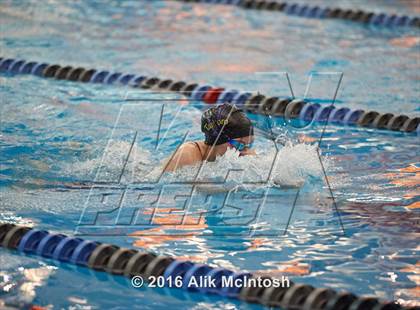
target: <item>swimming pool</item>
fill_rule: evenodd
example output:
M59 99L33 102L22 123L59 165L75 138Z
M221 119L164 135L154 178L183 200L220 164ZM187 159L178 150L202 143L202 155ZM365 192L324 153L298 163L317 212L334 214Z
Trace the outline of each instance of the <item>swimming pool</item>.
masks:
M327 126L322 139L322 159L340 215L335 212L316 150L323 128L320 123L300 130L290 126L280 127L281 119L273 120L287 145L280 147L278 166L274 168L276 180L282 187L253 184L232 194L227 208L216 210L226 199L226 192L210 193L205 189L196 192L189 204L192 215L185 219L184 225L177 225L186 199L192 193L191 170L176 174L157 183L155 168L174 151L189 128L189 139L201 139L200 120L203 104L178 104L179 95L153 93L125 87L51 80L28 75L11 76L2 74L1 79L1 221L33 226L65 234L89 233L92 239L128 247L135 247L231 269L267 272L271 275L288 275L296 282L372 295L409 304L418 304L419 139L417 135L355 127ZM303 97L311 71L335 73L315 76L306 96L322 103L331 101L337 81L337 72L345 72L335 105L417 116L420 110L418 98L419 34L416 28L392 28L369 26L342 21L313 19L241 9L231 6L181 3L172 1L112 2L54 2L50 4L10 1L3 4L1 10L1 55L10 57L160 76L271 94L291 95L284 73L275 77L260 72L289 72L294 94ZM26 256L3 250L0 255L2 270L0 298L10 304L32 304L57 308L127 308L133 305L143 309L168 307L256 309L260 306L210 295L204 296L173 289L135 289L118 278L32 256ZM258 181L270 168L276 150L272 141L257 135L256 148L260 154L258 158L237 160L230 154L204 171L203 179L229 186ZM372 9L393 13L414 14L412 3L380 1L373 3L341 1L336 6ZM118 218L120 225L114 225L115 213L104 214L97 225L80 225L92 222L88 212L104 211L104 205L96 203L104 193L109 201L107 212L120 197L124 185L129 189L124 211ZM135 225L126 225L130 212L138 207L142 211ZM151 224L150 219L156 197L160 198L159 210ZM156 151L157 133L169 130ZM233 172L227 182L222 181L228 169L245 170ZM266 117L251 115L256 123L264 124ZM124 164L133 142L132 157ZM291 209L294 213L285 232Z

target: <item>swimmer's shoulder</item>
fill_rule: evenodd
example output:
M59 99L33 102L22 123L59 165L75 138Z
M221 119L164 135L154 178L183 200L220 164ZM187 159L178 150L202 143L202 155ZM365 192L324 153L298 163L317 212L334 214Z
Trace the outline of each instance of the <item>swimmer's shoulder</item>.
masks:
M205 158L204 159L205 153L205 147L204 142L198 141L189 141L180 146L180 150L182 154L182 156L187 156L185 157L189 158L195 162L203 161Z
M192 165L202 161L202 156L200 142L193 141L189 141L182 144L173 155L169 160L166 166L165 171L172 171L184 166L188 165Z
M179 151L186 153L190 155L198 155L199 158L202 159L202 155L201 157L202 151L202 147L203 149L202 142L200 141L187 141L180 146Z

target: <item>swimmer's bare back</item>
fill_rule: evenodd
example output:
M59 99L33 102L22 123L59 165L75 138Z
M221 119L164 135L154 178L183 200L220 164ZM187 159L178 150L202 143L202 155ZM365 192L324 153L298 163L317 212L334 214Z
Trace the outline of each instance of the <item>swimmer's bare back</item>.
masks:
M172 155L164 166L164 172L171 172L188 165L194 165L204 160L207 147L204 142L198 141L191 141L183 144L179 147L173 155Z

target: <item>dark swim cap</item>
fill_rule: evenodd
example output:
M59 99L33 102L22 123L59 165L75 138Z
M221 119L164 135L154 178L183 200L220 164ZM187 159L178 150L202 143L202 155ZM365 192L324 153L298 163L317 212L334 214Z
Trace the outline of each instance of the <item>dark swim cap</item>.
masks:
M233 105L225 103L220 105L215 106L207 110L202 114L201 123L201 130L205 135L205 144L210 145L219 145L227 142L231 139L239 138L253 135L253 127L251 122L244 112Z

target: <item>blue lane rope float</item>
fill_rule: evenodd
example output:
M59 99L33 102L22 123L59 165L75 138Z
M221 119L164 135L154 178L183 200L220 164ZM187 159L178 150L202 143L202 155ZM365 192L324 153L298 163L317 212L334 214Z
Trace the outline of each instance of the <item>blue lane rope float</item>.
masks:
M79 238L67 237L63 239L57 244L57 245L53 253L52 254L52 258L56 260L60 260L61 261L66 262L70 261L71 256L75 249L83 240Z
M79 265L96 270L126 277L141 276L147 281L149 276L164 277L166 287L174 287L172 279L179 277L181 285L174 286L185 290L199 292L205 294L214 294L226 297L239 299L247 302L256 303L271 307L280 307L284 309L304 310L321 309L331 310L342 309L364 309L368 310L407 309L393 302L383 301L373 297L358 297L348 292L337 292L331 289L319 288L304 284L296 284L290 281L290 286L258 285L245 285L242 281L248 279L270 280L270 283L274 283L273 278L268 276L260 276L245 272L237 272L223 268L215 268L205 264L199 264L170 257L157 255L152 253L141 252L135 249L121 248L115 245L86 240L58 234L52 234L44 230L38 230L7 223L0 223L0 245L5 248L18 250L23 253L47 257L57 260ZM191 286L190 280L195 276L196 282L199 276L214 280L215 286ZM230 279L232 284L238 280L242 280L240 285L222 286L223 277Z
M265 0L175 0L177 1L191 3L198 3L219 4L232 5L247 9L260 10L276 12L282 12L288 15L299 16L299 17L323 19L328 18L335 19L339 19L378 26L393 27L404 27L409 26L416 27L420 27L420 17L411 17L406 15L402 15L368 12L362 10L358 10L324 7L326 8L304 4L281 2Z
M21 60L0 57L0 72L13 75L20 74L31 74L41 77L87 83L98 83L120 85L126 85L136 88L175 92L186 96L190 100L207 104L219 104L225 102L233 103L249 112L301 120L306 123L317 122L323 123L327 122L335 125L354 126L360 127L420 134L420 118L403 115L395 115L391 113L380 113L375 111L353 110L345 107L339 108L332 106L322 106L318 103L312 103L303 99L298 99L275 97L270 97L260 94L254 94L237 90L233 90L207 85L201 85L168 79L161 79L157 77L148 77L143 75L125 74L118 72L114 73L104 70L86 69L82 67L61 66L56 64L40 63L32 61Z
M101 243L88 240L84 240L83 242L79 243L77 247L75 248L69 261L74 264L80 265L83 266L87 266L87 262L89 257L93 251L99 244Z
M55 249L60 242L62 240L66 237L65 236L61 234L49 234L39 242L38 246L35 253L37 255L49 258L53 257L53 253Z
M18 247L18 251L22 252L31 253L35 253L37 247L42 239L47 235L48 235L48 232L44 230L30 230L29 232L24 235L20 242Z

